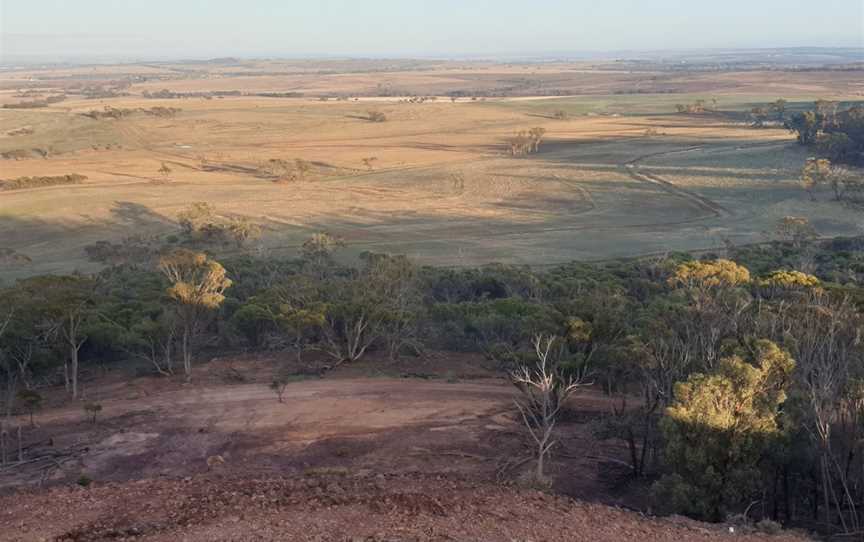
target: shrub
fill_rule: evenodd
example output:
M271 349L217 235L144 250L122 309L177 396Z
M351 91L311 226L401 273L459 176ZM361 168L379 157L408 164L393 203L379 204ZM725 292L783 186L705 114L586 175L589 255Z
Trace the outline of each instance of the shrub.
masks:
M2 108L9 109L31 109L48 107L50 104L62 102L66 99L66 95L52 95L40 100L36 100L23 102L4 104Z
M812 275L798 271L791 271L779 270L773 272L760 281L760 285L787 289L804 288L818 286L820 283L819 279Z
M782 525L779 523L768 519L764 519L759 521L755 526L758 531L769 535L775 535L779 534L782 530Z
M78 174L69 174L60 176L36 176L30 177L26 176L13 179L0 181L0 190L13 190L44 187L49 186L64 185L81 184L88 177Z
M750 282L750 274L747 269L729 260L720 259L706 262L692 261L679 265L674 275L667 281L672 286L694 287L700 289L709 289L723 287L732 287Z
M665 459L670 473L654 485L655 494L666 507L704 519L721 520L729 508L746 502L758 493L762 476L760 465L764 453L779 435L778 416L780 405L786 400L785 389L795 363L790 356L770 341L761 341L755 346L759 354L752 364L736 356L724 358L715 374L695 374L675 386L675 402L668 408L660 426L666 440Z
M86 402L83 406L84 411L88 416L90 418L91 422L95 424L97 420L97 416L102 412L103 408L100 403L92 402Z

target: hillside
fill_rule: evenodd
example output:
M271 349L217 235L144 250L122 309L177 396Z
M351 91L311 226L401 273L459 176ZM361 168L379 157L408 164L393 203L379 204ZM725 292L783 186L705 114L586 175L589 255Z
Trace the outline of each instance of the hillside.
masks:
M289 384L280 403L268 386L274 366L293 362L283 356L220 357L201 367L192 386L177 379L129 376L121 371L87 377L83 383L86 398L99 401L103 408L94 424L77 403L60 402L61 390L45 396L57 399L35 416L35 428L26 428L25 464L0 469L0 523L15 527L0 532L0 540L98 541L107 540L621 540L637 536L645 540L711 540L728 538L728 526L702 524L688 520L653 519L620 507L640 506L639 496L622 493L613 483L626 475L614 462L625 458L622 444L594 439L589 425L611 407L610 400L596 390L584 390L572 402L560 431L560 444L550 466L553 484L550 494L525 488L520 480L530 466L525 439L512 408L514 388L485 366L482 357L434 353L425 358L391 362L374 358L330 372L325 378L308 377Z
M420 475L383 476L370 474L332 475L256 480L232 479L215 476L178 480L144 480L139 482L107 484L86 489L64 488L0 499L0 521L15 528L0 533L0 541L51 540L77 542L118 540L211 542L220 541L444 541L461 540L484 541L570 541L615 542L624 540L657 541L758 541L790 542L806 540L794 535L769 536L760 534L729 533L729 526L708 525L681 518L657 519L607 506L571 500L534 491L519 491L505 487Z

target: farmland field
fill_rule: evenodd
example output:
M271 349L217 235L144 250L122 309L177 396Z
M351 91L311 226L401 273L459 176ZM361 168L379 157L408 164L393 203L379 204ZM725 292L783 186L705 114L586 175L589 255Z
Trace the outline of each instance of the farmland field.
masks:
M345 240L350 255L367 250L407 254L421 263L454 266L500 262L539 265L578 260L594 260L764 241L782 216L808 217L822 236L850 235L861 232L860 211L823 199L811 202L797 182L807 153L778 122L758 130L750 126L745 112L783 96L790 110L804 108L820 97L851 102L861 98L862 84L842 72L823 79L818 72L661 74L555 64L537 67L484 64L370 66L334 63L324 74L304 64L252 62L237 66L198 67L194 73L174 65L135 65L2 72L0 104L20 103L23 88L40 97L66 91L66 100L35 109L0 109L0 177L85 175L84 183L0 192L0 247L27 256L27 264L4 265L0 273L8 278L39 273L98 269L83 251L88 244L136 235L165 236L177 231L177 215L194 202L209 202L222 217L246 217L264 228L257 250L290 255L313 233L324 230ZM532 126L547 130L538 153L516 158L506 155L505 139ZM86 98L76 94L83 81L112 82L120 77L132 82L119 97ZM265 166L274 159L290 164L299 159L310 165L302 176L278 182ZM165 117L137 111L121 118L91 118L83 114L108 107L122 109L179 108ZM480 95L507 86L509 96L448 99L442 95L467 88ZM674 105L701 100L717 104L704 114L677 114ZM190 97L153 98L163 88ZM386 122L369 122L370 109L386 114ZM400 95L439 95L436 100L413 101ZM636 87L641 94L616 93Z

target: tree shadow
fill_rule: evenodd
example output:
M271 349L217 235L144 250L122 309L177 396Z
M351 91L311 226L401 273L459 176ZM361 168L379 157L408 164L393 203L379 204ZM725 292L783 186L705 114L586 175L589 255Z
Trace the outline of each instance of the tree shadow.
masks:
M116 201L110 211L115 220L115 223L130 227L147 227L173 225L174 221L153 211L148 207L138 203L126 201Z

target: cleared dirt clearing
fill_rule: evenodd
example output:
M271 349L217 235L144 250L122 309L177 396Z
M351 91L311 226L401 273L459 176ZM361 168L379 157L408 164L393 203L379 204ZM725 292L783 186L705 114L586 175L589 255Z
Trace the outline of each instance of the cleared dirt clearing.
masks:
M223 359L198 367L195 386L164 378L130 378L120 375L87 381L84 393L104 406L98 424L88 422L79 407L50 408L36 416L37 428L28 430L28 454L53 452L59 466L34 461L14 470L1 470L0 541L102 541L124 539L153 541L304 540L417 540L535 540L616 541L638 537L643 540L728 540L728 526L708 525L678 518L655 519L609 506L618 502L609 484L623 474L608 458L622 458L627 451L618 443L595 440L587 422L609 411L608 399L587 389L570 404L571 419L561 424L560 442L549 470L559 496L518 488L520 472L531 468L521 430L512 405L513 388L478 365L481 360L469 357L434 360L429 366L462 367L463 380L354 377L376 365L388 371L425 370L426 362L389 365L379 360L340 369L325 379L307 379L290 384L281 404L266 384L274 359ZM221 382L229 369L256 380L238 385ZM762 540L764 536L736 536L734 540ZM84 477L92 481L86 489L75 484ZM790 541L804 539L788 535L771 540Z

